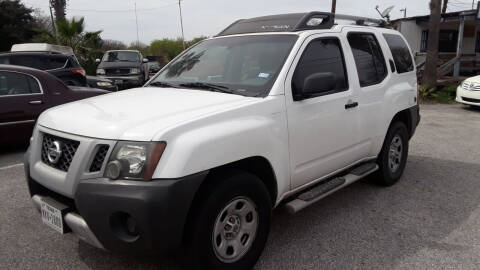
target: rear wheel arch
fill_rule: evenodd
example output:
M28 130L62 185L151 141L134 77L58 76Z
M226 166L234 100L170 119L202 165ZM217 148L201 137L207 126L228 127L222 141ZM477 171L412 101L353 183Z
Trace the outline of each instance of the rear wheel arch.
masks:
M413 136L413 130L414 130L413 126L413 122L412 117L410 111L410 109L406 109L397 113L392 119L389 125L387 133L395 122L401 122L405 124L407 128L409 136Z

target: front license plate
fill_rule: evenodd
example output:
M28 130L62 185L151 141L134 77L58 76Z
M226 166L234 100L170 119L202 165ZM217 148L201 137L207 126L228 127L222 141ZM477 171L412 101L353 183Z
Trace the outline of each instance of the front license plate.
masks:
M122 84L123 82L123 80L115 80L114 83L117 84Z
M43 223L47 225L57 231L61 233L65 233L65 228L62 215L62 210L61 210L50 204L49 203L42 200L41 205L41 211Z

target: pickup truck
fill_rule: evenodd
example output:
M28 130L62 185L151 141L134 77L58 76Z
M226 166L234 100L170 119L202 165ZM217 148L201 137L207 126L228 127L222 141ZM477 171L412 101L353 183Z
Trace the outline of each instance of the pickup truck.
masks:
M25 163L27 181L33 202L42 214L42 222L61 233L72 232L81 239L99 248L126 254L181 250L189 269L251 269L261 254L269 235L272 209L283 206L288 212L295 213L340 189L368 176L380 185L391 186L400 180L406 166L409 143L420 120L415 67L409 45L397 31L376 26L360 25L363 20L355 20L356 24L336 24L334 14L321 12L269 16L237 21L215 37L205 40L185 51L154 76L144 87L97 97L50 109L42 114L35 128Z

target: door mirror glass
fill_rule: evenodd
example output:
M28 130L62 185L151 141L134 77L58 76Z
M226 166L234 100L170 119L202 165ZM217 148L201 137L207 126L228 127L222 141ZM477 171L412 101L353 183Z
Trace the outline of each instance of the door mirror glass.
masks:
M312 74L305 78L303 85L301 89L301 95L305 97L313 96L314 95L329 92L335 89L337 79L335 74L331 72L323 72L321 73L316 73Z

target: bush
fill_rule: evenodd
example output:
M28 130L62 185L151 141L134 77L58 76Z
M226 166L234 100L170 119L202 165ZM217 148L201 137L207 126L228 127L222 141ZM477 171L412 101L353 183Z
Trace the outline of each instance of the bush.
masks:
M426 85L421 85L419 88L419 94L421 101L431 101L441 103L445 103L447 104L453 102L455 98L456 92L456 90L459 85L457 82L456 84L452 84L439 88L430 87Z

